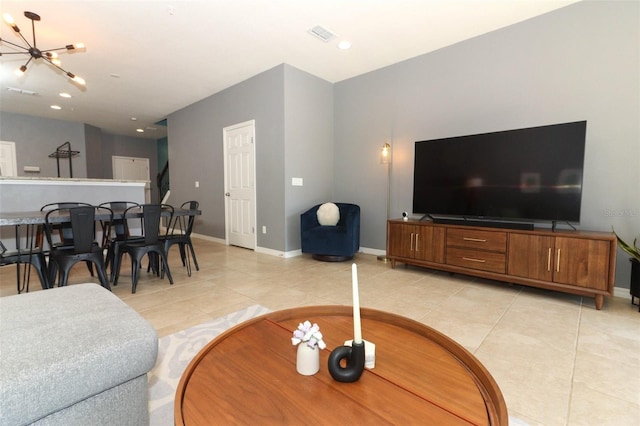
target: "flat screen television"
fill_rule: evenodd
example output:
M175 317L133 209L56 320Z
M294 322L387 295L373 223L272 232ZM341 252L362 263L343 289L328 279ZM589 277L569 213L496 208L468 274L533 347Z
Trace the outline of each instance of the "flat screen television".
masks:
M427 215L437 221L445 222L449 220L474 222L492 221L521 222L532 226L534 222L557 222L579 223L580 219L586 128L586 121L574 122L415 142L413 209L414 214Z

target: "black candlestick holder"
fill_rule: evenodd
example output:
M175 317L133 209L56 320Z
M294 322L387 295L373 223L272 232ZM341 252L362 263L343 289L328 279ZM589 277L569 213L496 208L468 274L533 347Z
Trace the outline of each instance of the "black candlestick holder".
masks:
M328 369L333 379L340 382L354 382L360 379L363 372L365 363L365 345L363 340L361 343L352 342L352 346L341 346L334 349L331 353L328 359ZM344 359L346 362L346 367L341 365Z

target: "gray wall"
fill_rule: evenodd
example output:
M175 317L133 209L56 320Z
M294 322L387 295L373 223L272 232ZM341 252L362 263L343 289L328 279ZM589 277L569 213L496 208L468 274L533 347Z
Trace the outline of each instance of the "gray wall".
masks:
M638 189L640 178L640 35L640 7L638 2L581 2L542 16L373 72L335 84L335 103L335 198L360 203L363 212L361 246L381 249L385 248L386 169L379 164L378 155L382 144L388 139L394 148L391 187L391 217L399 217L402 211L411 211L414 141L580 120L588 120L581 229L610 231L612 226L631 240L640 234L640 200ZM630 270L628 256L619 251L616 285L628 288Z
M299 226L299 214L313 205L332 199L333 173L333 87L330 83L283 63L278 66L170 115L168 130L171 190L170 202L177 204L190 199L198 199L203 214L197 220L196 233L225 239L223 128L252 119L256 124L256 174L257 246L282 252L300 249ZM303 177L304 187L291 186L291 177ZM261 232L263 225L268 229L266 235ZM195 188L194 181L200 181L200 188Z
M269 233L257 235L257 246L280 250L284 250L284 135L284 66L281 65L265 72L169 115L168 120L168 129L171 194L169 202L176 205L191 199L199 200L202 213L195 224L197 233L224 239L225 235L223 137L223 128L255 119L256 135L256 161L257 221L258 229L266 225ZM195 188L195 180L200 182L199 188Z
M99 179L104 177L107 173L111 173L110 168L105 171L103 164L103 146L102 133L101 129L91 125L85 124L85 136L86 156L87 178L92 178Z
M331 201L341 201L333 199L333 84L289 66L285 66L285 106L285 170L284 177L285 199L285 252L300 249L300 214L316 204ZM292 177L303 178L303 186L292 186Z
M5 112L0 112L0 140L16 142L16 158L19 176L36 177L58 177L56 160L48 157L59 146L69 140L72 149L80 152L79 156L72 159L73 178L112 179L112 155L149 158L150 164L150 175L152 183L151 200L157 200L157 189L155 182L157 171L157 150L156 141L146 139L106 134L96 127L84 124ZM60 176L66 178L70 177L68 160L60 160ZM26 173L22 170L24 166L40 166L40 173Z
M113 175L112 156L119 156L149 158L149 168L151 184L151 192L150 196L151 202L158 202L158 189L156 181L158 171L157 158L157 142L153 140L103 133L102 136L102 159L103 177L107 179L112 179Z
M46 177L58 177L56 160L47 156L57 150L55 149L69 140L72 150L80 151L79 157L72 158L73 178L87 178L86 162L85 131L83 124L64 121L40 118L19 114L4 112L0 112L0 140L15 142L16 146L16 156L18 176ZM60 177L70 178L69 167L69 161L60 159ZM24 166L40 166L40 173L27 173L23 171Z

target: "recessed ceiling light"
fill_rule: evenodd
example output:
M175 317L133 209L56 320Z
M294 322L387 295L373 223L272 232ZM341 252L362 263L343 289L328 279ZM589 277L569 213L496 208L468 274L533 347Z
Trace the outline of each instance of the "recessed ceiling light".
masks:
M350 48L351 46L351 42L347 40L343 40L338 43L337 47L342 50L346 50Z
M135 130L137 131L136 132L140 133L144 133L144 129L139 128Z
M135 117L131 117L130 120L133 121L137 121L137 118Z
M50 108L56 110L61 110L62 108L61 106L57 105L51 105Z
M66 93L62 92L64 93L59 93L59 96L65 98L69 98L73 97L68 93Z
M110 75L109 73L110 77L114 78L118 78L122 77L120 75L115 73L111 73Z

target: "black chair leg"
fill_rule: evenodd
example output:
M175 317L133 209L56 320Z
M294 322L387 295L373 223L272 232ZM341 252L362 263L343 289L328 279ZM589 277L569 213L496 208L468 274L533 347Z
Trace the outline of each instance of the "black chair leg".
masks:
M48 280L49 288L53 288L55 286L58 273L58 266L56 261L50 258L47 276L48 274Z
M112 277L112 282L115 287L118 283L118 282L122 260L122 256L124 255L120 250L115 257L114 255L113 261L111 266L112 270L111 270L113 278Z
M96 261L96 266L97 272L101 285L108 290L111 291L109 280L107 276L106 271L104 264L99 264L99 260L97 263Z
M87 268L89 271L91 276L94 277L94 274L93 265L91 261L85 261Z
M168 279L171 285L173 285L173 280L169 267L167 258L164 253L161 254L162 260L163 270L166 272L167 276Z
M199 268L197 260L192 243L191 244L190 238L187 243L188 246L190 250L193 260L194 265L197 271L199 271Z
M66 265L60 267L59 277L59 281L58 285L59 287L66 286L68 281L68 275L69 271L66 266Z
M42 255L42 258L36 256L32 260L37 272L41 283L42 289L49 289L50 285L48 279L47 269L46 265L46 261Z
M186 266L187 258L186 260L186 255L185 246L183 243L179 243L178 246L179 246L179 250L183 266ZM168 251L167 252L168 254Z
M138 280L139 260L134 257L135 256L131 255L131 260L132 288L132 293L136 293L137 282Z
M46 259L43 253L39 252L37 253L33 253L27 256L28 260L23 264L27 268L35 268L43 290L50 288L49 271L47 267ZM31 275L31 270L25 273L27 274L25 283L26 287L25 289L28 293L29 279Z

